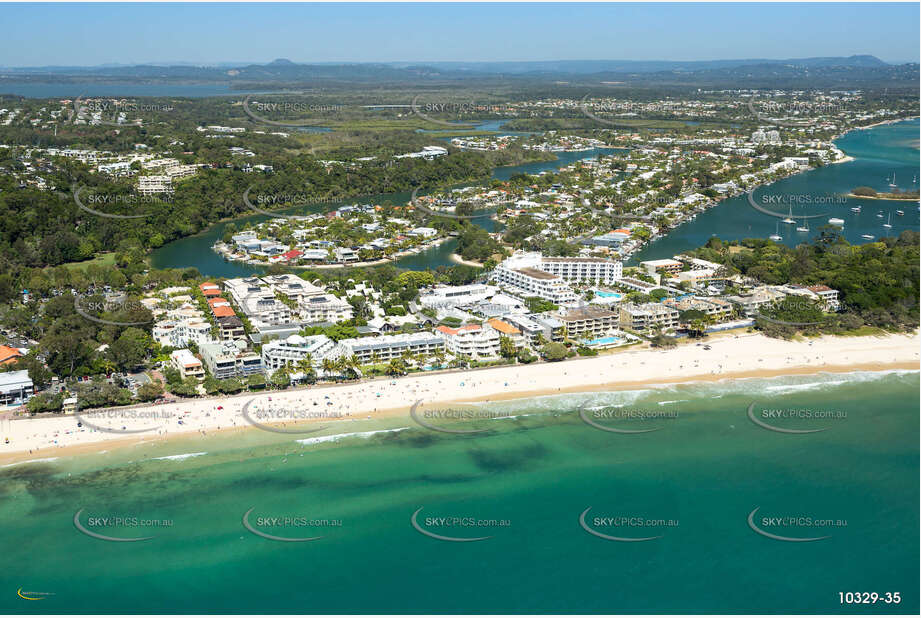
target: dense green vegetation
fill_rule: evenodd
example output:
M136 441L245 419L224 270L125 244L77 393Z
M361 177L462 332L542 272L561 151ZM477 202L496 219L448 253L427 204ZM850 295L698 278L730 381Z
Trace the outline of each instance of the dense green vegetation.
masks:
M864 325L898 331L918 328L919 321L919 233L906 230L896 238L884 238L877 242L852 246L839 235L832 232L825 233L812 243L791 248L762 239L749 239L728 243L712 237L705 247L693 252L695 256L723 264L734 272L749 276L767 284L826 285L837 290L844 312L828 315L801 301L786 300L766 317L789 325L759 319L759 328L776 335L788 336L798 331L811 332L843 332L856 329ZM741 251L729 249L742 247Z

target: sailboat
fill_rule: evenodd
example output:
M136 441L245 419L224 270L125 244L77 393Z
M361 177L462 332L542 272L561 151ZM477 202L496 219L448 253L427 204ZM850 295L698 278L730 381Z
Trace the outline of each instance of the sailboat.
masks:
M809 232L810 230L808 226L808 224L805 218L800 226L796 227L796 231L799 232Z
M890 228L892 227L891 222L891 212L887 220L887 223L883 224L883 227L886 228Z
M889 183L889 187L895 188L897 185L895 182L895 174L893 171L891 182Z
M783 237L779 235L779 223L777 223L776 226L775 230L775 234L769 236L769 239L773 241L782 241Z
M896 210L896 214L899 216L904 216L904 211L902 210Z
M861 238L868 240L873 240L875 237L873 235L869 234L863 234L862 233Z
M793 224L796 222L795 221L792 217L792 204L791 204L789 209L789 213L787 218L783 219L784 224Z

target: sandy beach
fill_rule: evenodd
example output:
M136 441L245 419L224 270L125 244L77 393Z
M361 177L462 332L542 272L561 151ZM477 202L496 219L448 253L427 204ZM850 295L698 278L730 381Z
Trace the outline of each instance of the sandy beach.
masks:
M878 337L824 337L800 341L773 340L760 334L742 333L712 337L705 342L711 350L689 343L670 350L636 349L561 362L498 367L461 372L441 372L287 390L188 400L170 404L107 410L98 414L87 410L78 417L72 415L0 420L0 465L97 451L126 445L164 441L174 437L191 438L221 431L256 430L254 423L288 428L295 423L321 423L324 428L354 420L407 414L409 407L419 400L426 406L463 402L495 401L559 393L626 390L674 383L816 373L902 369L919 370L919 334Z

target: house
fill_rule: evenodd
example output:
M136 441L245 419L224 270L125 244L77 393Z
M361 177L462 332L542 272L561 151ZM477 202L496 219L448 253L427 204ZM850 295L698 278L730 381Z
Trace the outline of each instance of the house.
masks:
M183 379L191 377L202 380L205 376L204 368L201 361L193 355L190 350L185 348L173 351L170 355L170 363L180 374Z
M499 331L489 328L484 328L474 323L457 328L451 328L447 326L438 326L435 330L443 336L447 350L455 355L467 357L473 359L490 359L498 357L500 352L500 336Z
M205 297L208 298L218 296L221 294L220 290L218 286L212 282L205 282L199 285L200 290Z
M0 372L0 404L10 405L26 403L30 397L34 394L34 387L27 370L19 370L21 371Z
M3 365L15 363L17 359L23 356L22 352L18 349L4 345L0 345L0 365Z
M570 337L593 338L604 336L617 328L619 322L618 314L601 307L588 305L590 306L576 308L564 313L558 313L554 316L563 324Z
M520 329L505 321L495 318L486 321L487 326L499 333L500 337L508 337L516 347L520 347L526 344L527 342Z
M404 353L430 355L445 349L445 341L441 334L419 332L413 333L344 339L339 342L343 354L358 357L360 363L384 362L401 357Z
M302 336L294 334L283 340L272 340L262 346L262 364L269 375L285 365L297 371L299 363L308 359L312 368L319 369L324 359L336 359L342 354L338 346L325 335Z
M263 372L262 358L254 352L245 350L245 344L241 341L226 343L209 343L201 345L199 349L203 362L212 376L218 379L222 379L239 376L246 376Z
M626 303L620 307L620 327L635 330L643 330L654 327L659 327L663 329L678 327L679 311L672 307L659 303L648 303L638 304Z

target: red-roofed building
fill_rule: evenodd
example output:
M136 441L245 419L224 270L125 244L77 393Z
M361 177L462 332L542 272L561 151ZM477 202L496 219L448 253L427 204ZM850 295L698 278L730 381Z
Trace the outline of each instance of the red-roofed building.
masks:
M23 355L18 349L4 345L0 345L0 365L4 365L14 363L19 358L23 356Z
M218 305L212 306L212 311L213 315L217 318L227 317L236 315L229 303L225 305Z
M211 282L203 282L199 287L201 291L206 298L220 296L220 289L215 283Z
M288 261L293 261L299 258L303 255L303 252L297 249L293 249L285 253L283 253L281 257Z
M485 329L478 325L468 325L457 328L452 328L445 326L439 326L435 329L444 336L446 349L453 354L474 359L494 358L498 357L500 349L499 332L491 328Z

